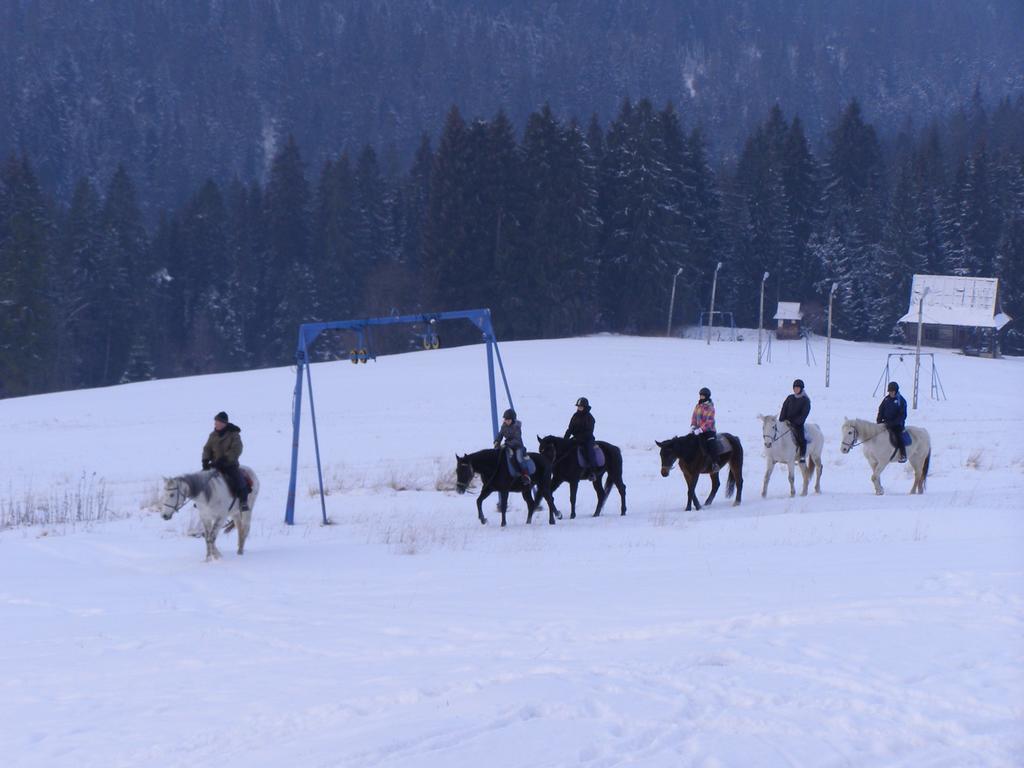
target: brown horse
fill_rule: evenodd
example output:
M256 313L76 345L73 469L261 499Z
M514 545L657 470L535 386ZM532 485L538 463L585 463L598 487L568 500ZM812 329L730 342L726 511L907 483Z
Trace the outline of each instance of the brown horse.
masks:
M700 447L697 436L690 434L681 437L677 436L664 441L655 441L660 450L662 477L668 477L673 463L678 462L687 484L687 502L686 511L690 511L694 505L698 511L702 507L696 496L695 489L700 474L710 474L712 483L711 492L704 505L711 505L721 485L717 471L712 472L710 462L706 457ZM742 473L743 457L743 449L739 438L729 433L718 433L718 437L724 440L728 447L718 458L721 465L728 464L729 468L726 497L731 497L735 491L734 506L741 504L743 481Z

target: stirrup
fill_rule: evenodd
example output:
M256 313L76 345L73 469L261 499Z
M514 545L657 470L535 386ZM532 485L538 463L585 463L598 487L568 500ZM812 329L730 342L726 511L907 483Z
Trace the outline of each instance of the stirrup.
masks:
M248 500L240 501L240 508L239 506L240 511L247 512L251 510Z
M901 454L898 458L898 463L906 463L908 460L906 456Z

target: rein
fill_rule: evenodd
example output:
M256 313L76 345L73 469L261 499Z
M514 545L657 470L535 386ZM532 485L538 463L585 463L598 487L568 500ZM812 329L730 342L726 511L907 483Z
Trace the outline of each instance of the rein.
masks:
M776 420L773 428L774 436L771 441L772 445L786 435L792 433L792 428L788 429L780 435L778 432L778 426L779 422Z
M848 450L848 451L855 447L859 445L863 445L863 441L860 441L858 436L859 432L856 427L852 427L854 437L852 442L848 444L845 440L840 444Z

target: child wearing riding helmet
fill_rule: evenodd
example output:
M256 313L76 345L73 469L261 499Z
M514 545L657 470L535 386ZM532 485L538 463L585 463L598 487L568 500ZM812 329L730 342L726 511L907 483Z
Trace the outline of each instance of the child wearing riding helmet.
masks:
M691 418L691 431L697 437L702 450L707 458L711 460L711 471L715 472L719 470L716 434L715 409L709 388L703 386L699 391L699 399L693 411Z
M574 445L580 450L585 464L581 467L583 479L593 479L593 473L597 463L594 449L595 445L594 431L596 422L591 412L591 407L586 397L579 397L576 402L576 410L573 414L564 435L564 439L573 441Z
M530 476L525 465L526 458L524 445L522 437L522 425L513 409L509 408L503 414L503 419L498 436L494 443L495 449L503 446L512 454L514 464L519 471L523 485L530 484Z

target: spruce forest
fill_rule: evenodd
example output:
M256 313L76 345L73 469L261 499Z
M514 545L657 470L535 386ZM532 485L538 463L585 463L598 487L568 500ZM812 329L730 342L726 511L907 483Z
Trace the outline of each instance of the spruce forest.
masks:
M500 338L542 338L599 332L664 333L673 274L681 267L675 306L676 325L692 324L707 303L714 266L722 261L716 304L744 327L756 326L761 277L768 270L767 301L801 301L816 328L831 285L838 283L833 331L843 339L894 340L914 272L1000 277L1001 306L1015 321L1004 334L1003 351L1024 354L1024 116L1019 51L1002 39L987 65L981 40L966 40L957 68L929 63L930 79L911 89L914 67L888 62L904 79L886 89L863 62L849 94L825 90L831 59L810 56L834 37L806 35L830 20L793 0L804 15L791 49L763 47L748 84L760 94L737 108L737 95L708 62L731 68L706 52L753 17L771 17L764 3L732 3L744 13L691 12L690 25L701 30L707 65L674 89L681 65L664 39L640 47L658 61L629 59L629 43L654 36L656 18L633 9L645 25L607 37L634 3L613 3L619 14L594 19L567 3L583 31L603 23L615 78L571 45L560 60L547 37L526 52L509 50L558 20L489 14L490 3L437 2L420 28L396 22L415 18L410 3L373 3L340 28L287 24L263 30L273 14L235 19L253 47L221 61L199 56L184 82L174 68L188 66L169 52L169 68L142 79L172 78L206 94L192 112L173 102L172 86L136 93L122 110L125 87L85 100L87 58L57 35L86 11L47 2L4 4L4 28L51 56L36 74L11 45L0 58L5 103L14 105L0 127L0 397L289 363L299 322L490 306ZM333 28L347 43L336 50L349 72L295 70L296 88L276 80L279 120L247 135L230 121L271 96L250 92L265 79L233 83L203 71L239 56L238 73L251 72L243 57L310 64L310 51L295 51L288 40L331 38ZM134 31L132 45L99 47L110 60L135 55L173 5L108 3L114 21ZM218 25L214 4L198 3L205 11L169 32L207 52ZM409 93L397 88L388 55L425 79ZM446 14L455 14L478 38L452 40ZM805 52L796 69L767 65L786 50ZM409 336L384 336L377 351L406 350ZM98 102L126 122L116 125L92 119ZM103 38L104 25L81 27L83 39ZM320 351L326 359L345 350L341 341ZM453 328L445 344L473 338ZM531 79L509 62L544 73ZM945 20L962 22L953 3Z

